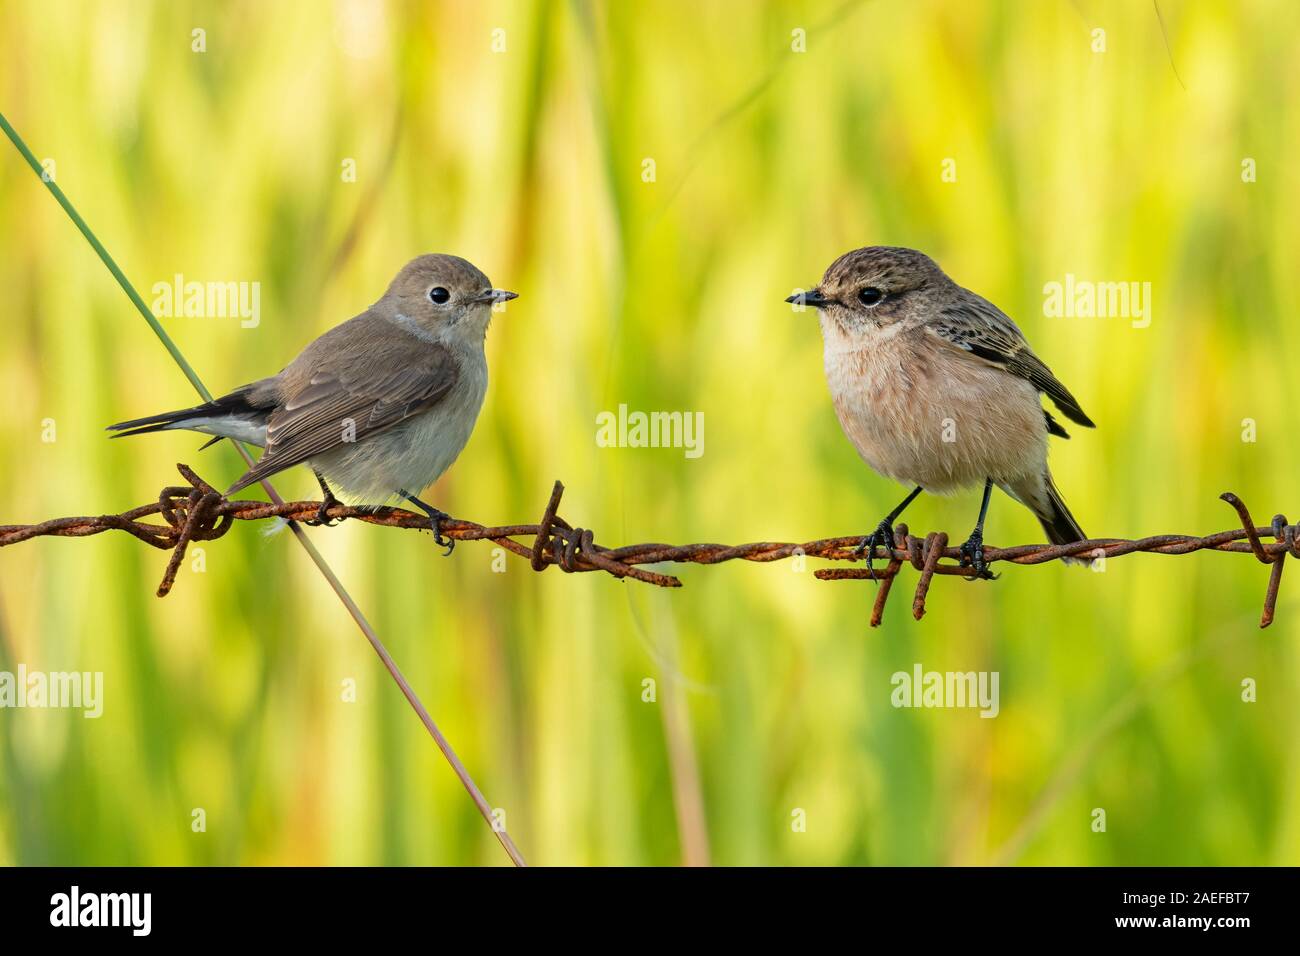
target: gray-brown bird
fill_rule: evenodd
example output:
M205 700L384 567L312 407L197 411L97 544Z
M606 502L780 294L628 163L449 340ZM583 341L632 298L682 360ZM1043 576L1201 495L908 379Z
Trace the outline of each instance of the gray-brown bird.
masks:
M442 537L439 523L449 516L416 497L452 464L469 439L486 393L487 375L484 341L494 305L516 298L516 293L495 289L481 271L464 259L449 255L423 255L403 266L382 297L367 310L318 337L278 374L247 384L209 403L108 426L120 437L163 430L184 429L255 444L266 449L256 464L228 489L227 496L296 464L309 464L325 494L316 521L324 523L328 508L336 502L330 483L358 503L378 505L397 495L428 513L436 540L450 551L453 543Z
M824 342L824 366L836 413L844 432L864 460L878 473L915 488L859 546L872 558L877 545L892 548L894 522L922 490L943 495L983 483L983 497L975 529L962 547L963 563L973 566L980 577L990 577L983 555L983 528L994 484L1035 513L1052 544L1065 544L1087 539L1054 485L1047 463L1047 436L1070 436L1041 404L1040 394L1045 393L1068 419L1086 427L1095 427L1072 394L1033 352L1016 324L992 303L955 283L925 253L900 247L868 247L849 252L832 263L815 289L791 296L785 301L817 308Z

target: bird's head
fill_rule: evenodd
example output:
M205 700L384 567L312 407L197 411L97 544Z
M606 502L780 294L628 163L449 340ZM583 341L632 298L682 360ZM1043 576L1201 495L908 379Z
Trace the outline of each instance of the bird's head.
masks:
M426 332L441 339L482 340L494 309L504 308L504 303L517 297L517 293L496 289L482 271L463 258L444 254L425 254L406 264L393 280L384 296L373 308L405 324L413 322Z
M858 249L843 255L833 262L816 288L787 297L787 303L817 307L822 317L824 330L854 339L892 325L925 316L954 284L933 260L919 251L900 247L875 246Z

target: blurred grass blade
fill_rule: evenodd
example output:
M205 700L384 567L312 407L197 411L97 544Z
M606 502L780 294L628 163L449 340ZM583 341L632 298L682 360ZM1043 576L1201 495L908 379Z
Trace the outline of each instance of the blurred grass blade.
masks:
M6 135L65 211L92 247L189 380L205 401L210 401L212 396L189 363L111 256L53 179L47 177L39 161L1 112L0 125Z

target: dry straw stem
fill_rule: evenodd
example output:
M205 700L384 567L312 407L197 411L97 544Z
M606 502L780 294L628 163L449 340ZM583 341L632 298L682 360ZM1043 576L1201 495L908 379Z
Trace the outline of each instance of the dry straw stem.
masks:
M863 561L857 550L862 534L833 537L802 543L757 542L739 545L646 543L610 548L595 544L593 531L571 525L557 513L564 486L557 480L539 523L491 526L453 519L442 521L441 532L455 540L489 540L527 561L536 572L555 564L566 572L598 571L662 587L681 587L680 579L642 566L664 562L712 565L736 559L767 563L800 556L837 561ZM60 518L33 525L0 526L0 548L41 536L85 537L116 529L172 554L157 592L160 597L169 593L189 542L220 539L236 522L277 518L295 522L313 521L319 514L320 501L267 502L228 500L184 464L176 466L189 485L164 488L157 501L116 515ZM1245 504L1231 492L1219 496L1235 509L1244 526L1202 537L1167 533L1135 540L1104 538L1059 545L1032 544L1001 548L985 545L985 562L1039 565L1064 558L1109 559L1137 552L1180 556L1202 550L1250 554L1271 567L1260 627L1271 625L1286 555L1300 557L1300 536L1283 515L1276 515L1270 528L1256 527ZM923 618L929 589L935 575L974 578L977 572L964 562L960 548L948 548L948 534L934 531L922 539L909 534L906 524L897 525L893 549L877 548L871 558L888 562L885 567L825 568L813 572L819 580L874 580L879 584L870 623L878 627L894 580L905 563L920 571L912 603L913 617ZM335 503L324 512L330 521L352 519L386 527L429 530L428 516L394 508L355 507ZM165 526L141 520L155 514L164 518Z
M515 865L525 866L525 860L508 833L494 818L491 807L366 618L339 578L298 524L291 522L290 527L296 539L344 606L472 799L477 809ZM1 112L0 128L64 210L202 398L211 402L212 395L113 258L58 185L46 175L35 155ZM187 520L188 532L177 529L175 544L167 545L154 541L148 528L123 515L107 517L118 519L116 525L159 547L174 547L173 559L160 594L165 594L189 540L201 540L199 521ZM190 517L204 514L219 496L210 486L203 492L204 500L190 505ZM275 505L283 507L284 503L268 480L259 482ZM252 455L242 444L232 439L232 444L249 467L253 465Z

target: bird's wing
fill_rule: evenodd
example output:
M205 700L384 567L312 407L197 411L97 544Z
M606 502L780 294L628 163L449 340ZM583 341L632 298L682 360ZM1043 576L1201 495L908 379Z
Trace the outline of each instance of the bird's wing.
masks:
M1015 324L990 303L963 305L943 310L937 321L926 324L925 330L944 344L1026 380L1048 395L1062 412L1071 420L1086 427L1096 427L1093 421L1084 413L1076 399L1033 352Z
M415 352L408 349L388 363L369 361L361 366L323 363L302 386L271 414L266 433L266 451L256 464L226 494L233 493L250 484L309 459L347 441L361 441L433 407L447 395L458 379L458 364L448 350L441 346L424 347Z

